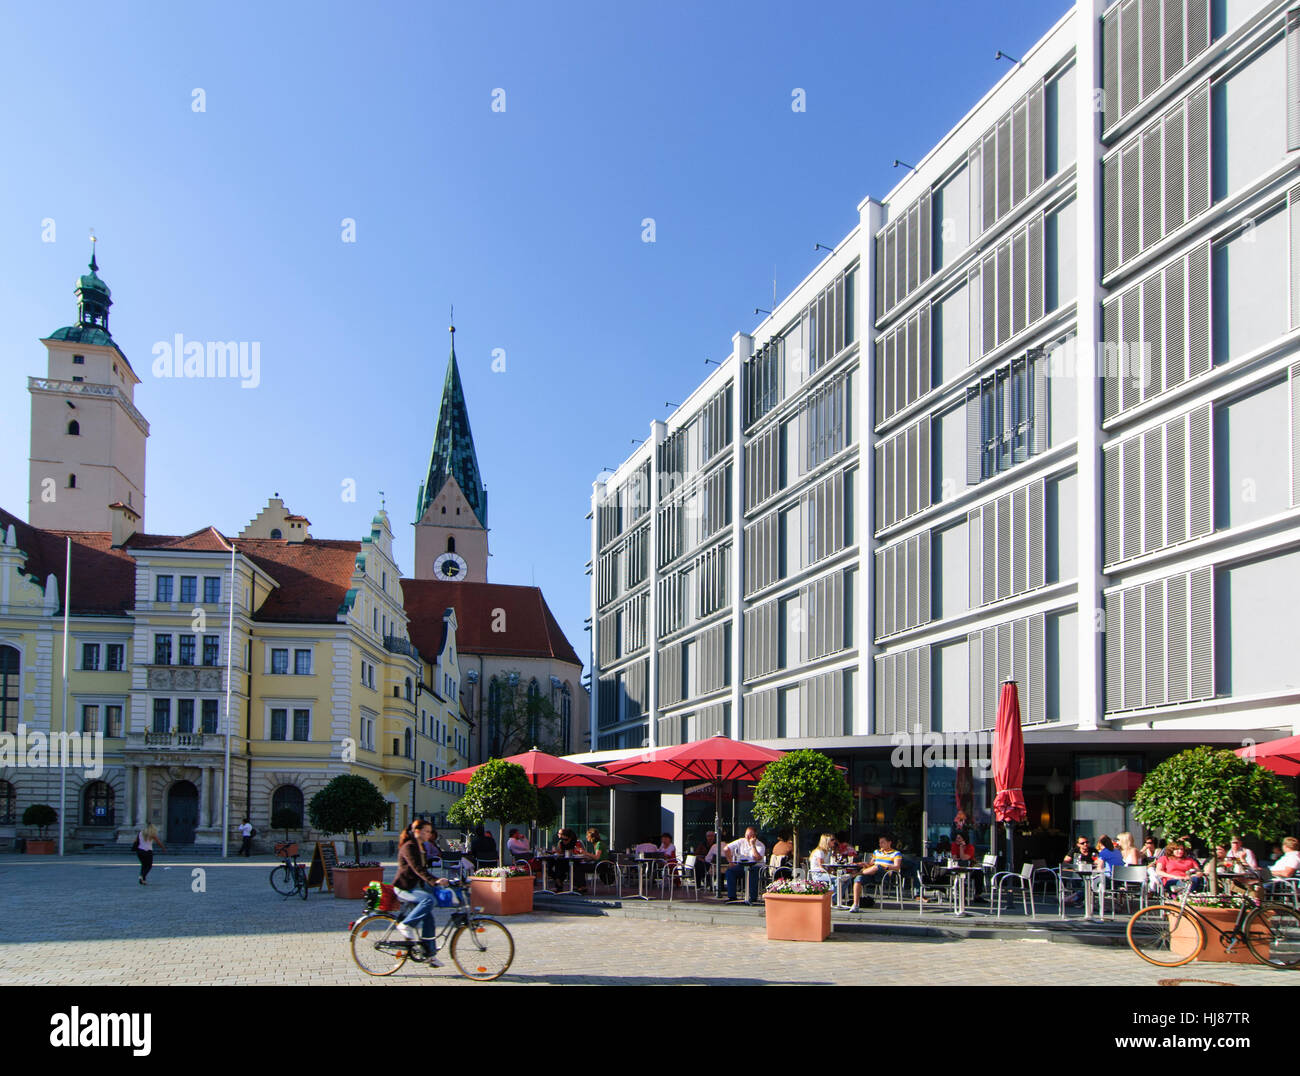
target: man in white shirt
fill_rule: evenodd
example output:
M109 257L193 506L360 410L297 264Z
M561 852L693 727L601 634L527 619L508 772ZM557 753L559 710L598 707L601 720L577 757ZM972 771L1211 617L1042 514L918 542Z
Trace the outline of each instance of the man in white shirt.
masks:
M250 822L248 817L244 817L243 821L238 828L242 841L240 854L245 857L251 857L251 849L252 837L255 831Z
M1294 837L1285 837L1282 842L1283 855L1271 865L1271 871L1274 878L1295 878L1300 870L1300 840Z
M529 843L520 833L519 829L511 829L506 844L507 851L514 857L528 857L532 853Z
M736 881L742 874L747 875L748 904L758 903L758 871L761 866L766 852L765 845L759 840L753 827L748 827L743 837L726 845L724 851L727 861L731 864L726 870L726 880L729 904L737 902L736 891Z

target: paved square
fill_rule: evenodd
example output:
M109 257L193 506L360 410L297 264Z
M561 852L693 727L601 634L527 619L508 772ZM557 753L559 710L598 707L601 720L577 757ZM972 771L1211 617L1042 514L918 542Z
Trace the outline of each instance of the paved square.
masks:
M160 860L147 887L137 885L135 860L85 856L60 860L6 855L0 862L0 985L229 984L474 986L449 967L433 970L411 963L393 977L366 977L351 962L346 925L359 914L360 904L313 892L308 901L282 899L269 885L272 859L220 863ZM542 985L756 985L760 984L853 985L1155 985L1163 978L1198 978L1243 985L1300 985L1300 974L1253 965L1193 965L1165 971L1146 964L1126 949L1041 941L916 939L840 933L822 945L767 942L760 928L537 913L506 920L516 942L516 958L503 983ZM197 870L206 891L195 892Z

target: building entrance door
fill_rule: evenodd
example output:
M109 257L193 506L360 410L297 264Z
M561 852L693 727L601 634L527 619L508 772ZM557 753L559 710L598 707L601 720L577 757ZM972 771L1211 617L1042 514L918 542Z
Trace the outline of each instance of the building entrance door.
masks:
M194 842L195 829L198 822L198 790L191 782L181 781L174 783L168 791L167 802L167 814L166 841L167 845L178 844L190 844Z

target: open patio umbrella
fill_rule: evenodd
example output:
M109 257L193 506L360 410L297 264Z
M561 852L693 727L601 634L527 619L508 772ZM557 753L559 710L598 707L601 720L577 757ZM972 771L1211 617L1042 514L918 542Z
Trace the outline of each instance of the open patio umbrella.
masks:
M729 780L752 780L758 778L769 763L783 756L784 752L719 735L703 740L677 746L654 749L637 756L604 764L604 769L614 774L672 781L712 782L715 795L715 838L721 846L721 784ZM717 887L721 893L721 872L717 871Z
M1293 736L1252 745L1238 749L1234 753L1239 756L1250 760L1280 775L1291 777L1300 776L1300 736Z
M1075 797L1082 800L1101 800L1123 804L1131 801L1136 791L1141 785L1144 779L1143 775L1130 771L1125 767L1113 771L1075 782Z
M994 803L995 820L1005 824L1007 843L1007 869L1014 870L1014 849L1011 822L1025 822L1027 813L1023 789L1025 758L1017 689L1014 680L1008 678L1001 689L994 733L993 754L993 767L996 793Z

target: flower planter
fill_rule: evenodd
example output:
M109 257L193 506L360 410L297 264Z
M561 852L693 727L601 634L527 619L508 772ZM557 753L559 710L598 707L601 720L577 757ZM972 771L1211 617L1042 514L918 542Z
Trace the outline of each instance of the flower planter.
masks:
M28 839L26 842L26 850L27 854L41 855L50 855L55 854L56 848L56 842L52 839Z
M527 913L533 911L534 878L530 875L510 878L487 878L471 877L470 897L472 906L482 907L487 914L502 916Z
M769 940L808 941L823 942L831 933L831 913L832 895L828 892L823 894L785 894L767 893L764 900L766 923L766 935Z
M383 883L383 867L346 868L336 867L332 871L333 883L333 891L336 898L358 900L362 898L369 883L373 881Z
M1208 926L1202 926L1206 940L1195 958L1199 961L1253 964L1257 963L1244 942L1239 940L1231 953L1225 950L1226 939L1218 935ZM1230 931L1236 923L1237 909L1196 907L1196 911L1202 918L1225 932ZM1186 954L1193 943L1194 930L1181 922L1172 937L1171 946L1179 954Z

